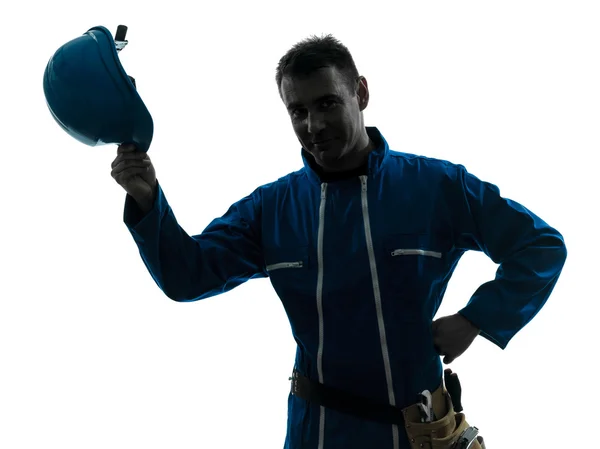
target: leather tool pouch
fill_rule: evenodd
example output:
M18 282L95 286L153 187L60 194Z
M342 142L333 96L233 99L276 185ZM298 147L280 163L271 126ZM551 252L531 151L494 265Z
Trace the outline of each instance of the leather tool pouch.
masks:
M406 432L410 441L411 449L453 449L462 432L470 426L467 422L464 413L456 413L453 407L450 397L443 384L432 394L432 399L435 416L440 418L435 421L426 423L421 423L421 418L417 404L415 404L403 409L405 426ZM486 449L482 436L478 436L476 440L472 443L469 449Z

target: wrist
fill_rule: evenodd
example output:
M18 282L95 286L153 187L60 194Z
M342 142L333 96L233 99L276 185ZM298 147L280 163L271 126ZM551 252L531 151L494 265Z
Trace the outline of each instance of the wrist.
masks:
M472 329L474 333L479 334L480 332L480 328L477 326L463 315L459 313L457 314L462 318L466 325Z
M153 208L155 200L156 194L156 183L153 188L151 193L147 197L140 199L136 199L136 203L137 203L139 208L145 213L149 212Z
M137 202L138 206L142 211L145 214L152 210L153 206L153 201L140 201L142 202Z

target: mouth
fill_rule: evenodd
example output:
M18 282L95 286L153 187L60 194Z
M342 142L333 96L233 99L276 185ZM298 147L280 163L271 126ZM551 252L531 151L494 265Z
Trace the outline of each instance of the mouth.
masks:
M312 142L313 145L316 146L322 146L327 144L333 141L335 139L331 138L333 139L328 139L316 142Z

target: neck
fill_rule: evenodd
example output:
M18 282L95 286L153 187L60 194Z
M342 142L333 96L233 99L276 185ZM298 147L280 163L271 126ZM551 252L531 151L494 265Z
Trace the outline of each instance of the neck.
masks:
M344 169L346 171L354 170L365 164L368 159L370 152L374 150L376 146L374 142L367 136L367 142L365 146L359 151L352 155L352 158Z

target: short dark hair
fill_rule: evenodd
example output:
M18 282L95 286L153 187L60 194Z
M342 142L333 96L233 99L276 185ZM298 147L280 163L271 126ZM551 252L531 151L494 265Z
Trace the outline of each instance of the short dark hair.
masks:
M294 45L280 60L276 72L276 80L280 96L282 80L284 76L302 78L323 67L335 67L342 75L350 93L354 92L356 82L359 76L354 60L348 48L330 34L323 37L312 36Z

